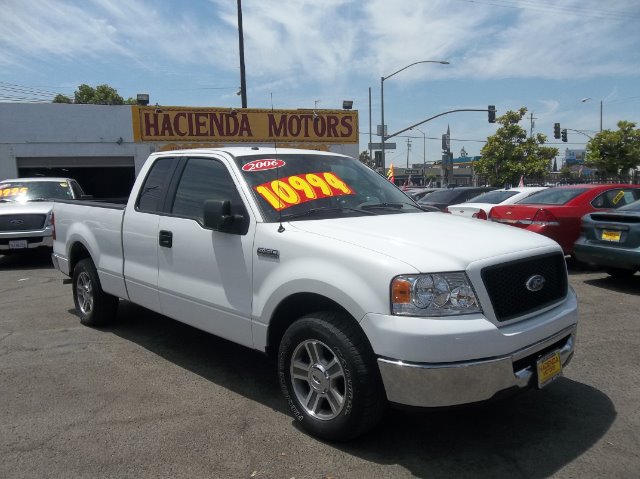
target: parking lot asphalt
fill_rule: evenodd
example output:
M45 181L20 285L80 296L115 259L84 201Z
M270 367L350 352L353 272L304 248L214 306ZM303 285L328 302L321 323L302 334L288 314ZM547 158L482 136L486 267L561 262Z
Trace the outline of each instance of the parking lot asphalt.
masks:
M276 380L275 365L261 354L217 338L122 301L117 322L108 328L86 328L74 314L70 285L62 283L63 276L51 267L47 254L0 257L0 478L126 478L166 477L249 478L549 478L640 478L640 273L627 280L615 280L599 270L570 270L570 283L579 295L580 314L577 353L561 379L540 391L530 391L511 398L469 407L420 411L390 410L380 426L365 436L348 443L324 443L303 433L287 413Z

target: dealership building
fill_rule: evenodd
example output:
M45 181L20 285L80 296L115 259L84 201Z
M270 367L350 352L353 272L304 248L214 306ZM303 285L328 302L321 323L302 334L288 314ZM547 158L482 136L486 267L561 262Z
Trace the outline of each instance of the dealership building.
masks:
M350 110L281 110L115 105L89 105L46 103L0 103L0 180L20 177L49 176L75 178L87 193L99 198L115 198L127 196L135 178L148 156L153 152L189 148L239 146L288 147L323 150L358 158L358 112Z

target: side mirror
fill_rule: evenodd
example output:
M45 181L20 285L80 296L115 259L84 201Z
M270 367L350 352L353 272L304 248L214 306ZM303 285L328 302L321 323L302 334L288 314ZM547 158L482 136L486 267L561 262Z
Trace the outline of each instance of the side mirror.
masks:
M231 202L228 200L205 200L203 208L203 225L207 228L222 232L235 233L239 233L242 228L244 217L243 215L235 214L231 214Z

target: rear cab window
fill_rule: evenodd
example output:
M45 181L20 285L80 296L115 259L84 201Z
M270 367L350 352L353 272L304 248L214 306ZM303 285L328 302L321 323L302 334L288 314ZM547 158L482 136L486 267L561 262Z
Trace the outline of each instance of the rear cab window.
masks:
M167 192L178 161L176 158L158 158L151 167L139 192L136 202L136 210L141 212L152 213L158 213L163 211L163 201Z

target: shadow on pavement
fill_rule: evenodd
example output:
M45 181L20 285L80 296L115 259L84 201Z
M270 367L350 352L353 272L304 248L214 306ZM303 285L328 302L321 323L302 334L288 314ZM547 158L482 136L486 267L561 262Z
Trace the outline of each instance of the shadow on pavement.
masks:
M608 431L616 416L614 405L606 395L591 387L562 377L558 382L541 391L531 391L510 399L468 407L444 410L427 410L417 413L392 410L380 427L357 443L347 444L342 450L380 464L400 464L418 477L427 478L511 478L515 477L546 478L573 461L592 447Z
M0 270L30 270L48 268L52 269L53 265L51 259L51 249L35 249L33 250L18 253L14 253L7 255L0 255Z
M627 278L617 278L609 276L585 280L584 283L593 286L600 288L623 293L632 294L640 294L640 275L636 274L635 275Z
M324 445L381 465L399 465L418 477L431 478L474 478L478 477L507 478L519 477L538 478L548 477L583 454L605 434L617 416L614 405L605 394L589 386L564 378L541 391L530 391L508 399L471 406L433 410L410 410L390 409L379 427L366 435L351 442ZM288 415L277 381L275 363L260 353L221 339L127 302L121 302L117 322L109 331L120 337L133 342L177 365L229 390ZM292 427L298 427L292 418Z

